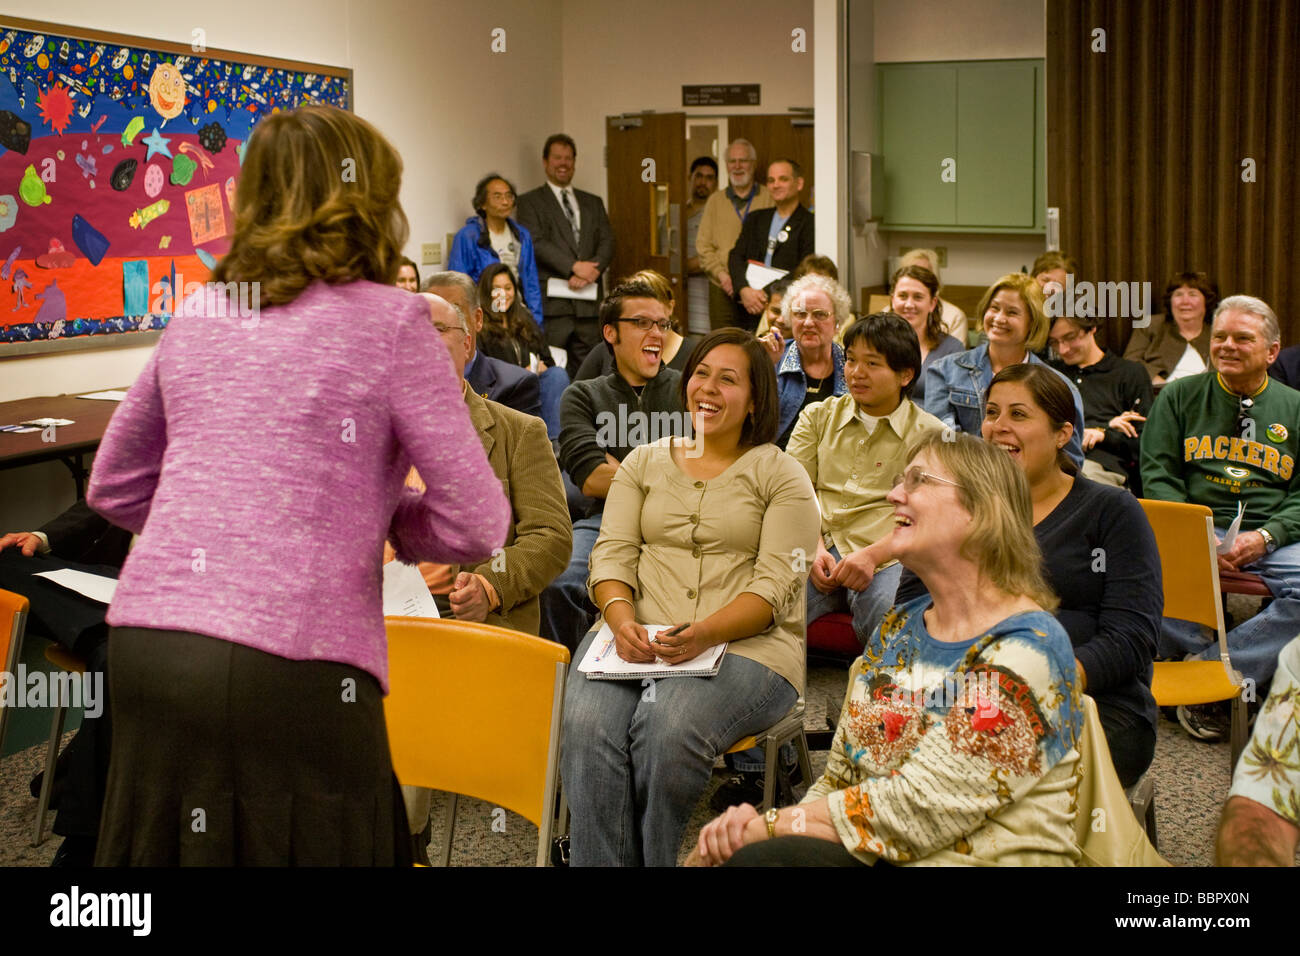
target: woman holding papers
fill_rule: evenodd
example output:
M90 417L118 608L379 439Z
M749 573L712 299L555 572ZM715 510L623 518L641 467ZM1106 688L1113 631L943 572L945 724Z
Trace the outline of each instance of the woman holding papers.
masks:
M511 512L461 398L462 388L422 298L393 287L408 226L398 201L402 161L370 124L333 106L306 106L261 119L247 145L236 195L234 235L210 285L180 308L107 429L91 477L87 502L112 523L138 535L107 616L113 721L112 755L96 861L100 865L409 865L410 836L391 766L382 702L387 682L386 639L381 615L380 554L388 538L403 561L470 562L485 559L505 538ZM221 298L250 285L256 309L248 316ZM412 465L429 484L424 493L402 486Z
M716 676L592 681L577 667L571 673L566 697L562 774L573 815L571 837L573 865L674 865L689 815L705 790L715 758L744 736L766 729L787 713L803 689L802 599L808 556L815 553L819 521L815 494L804 470L772 444L779 415L773 363L753 336L738 329L720 329L706 336L692 352L682 379L683 400L692 417L696 436L693 445L673 438L636 448L623 462L611 486L601 530L590 559L589 589L614 637L616 654L625 661L678 666L718 644L728 644ZM649 639L647 625L686 625L679 633ZM574 659L583 660L596 637L593 631L580 646Z
M702 829L693 858L709 865L854 865L875 863L1071 865L1079 858L1074 833L1078 754L1075 747L1082 720L1080 688L1069 637L1050 612L1056 603L1041 574L1028 483L1006 452L970 436L930 433L913 444L907 466L888 498L895 506L894 552L928 586L930 594L895 607L874 632L851 670L847 695L826 770L797 807L775 809L762 816L749 804L733 807Z

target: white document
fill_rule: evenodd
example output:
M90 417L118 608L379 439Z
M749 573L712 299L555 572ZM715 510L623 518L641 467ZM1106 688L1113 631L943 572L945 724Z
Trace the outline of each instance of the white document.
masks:
M762 263L754 260L749 260L746 272L746 283L751 289L762 290L772 282L782 278L789 274L787 270L778 269L766 266Z
M597 289L598 283L591 283L576 291L570 288L567 280L558 278L550 278L547 283L546 296L554 298L562 298L595 302L597 298Z
M1225 533L1224 537L1217 547L1218 554L1226 554L1232 549L1235 539L1239 532L1244 512L1244 501L1239 501L1238 511L1236 516Z
M38 573L36 576L45 578L63 587L74 591L98 603L110 604L114 596L117 584L117 579L70 569L62 569Z
M552 359L552 365L562 368L566 368L568 356L566 350L553 346L548 346L549 351Z
M115 401L120 401L126 398L127 390L123 389L114 389L80 395L75 397L85 399Z
M607 623L603 623L579 666L579 671L587 675L588 679L631 679L643 677L700 676L715 676L727 647L726 643L713 646L695 658L671 665L657 658L654 663L644 664L627 662L618 656L613 633ZM646 632L652 641L660 632L671 629L674 625L645 625Z
M383 566L383 615L388 616L435 618L440 617L436 604L420 572L417 567L394 560Z

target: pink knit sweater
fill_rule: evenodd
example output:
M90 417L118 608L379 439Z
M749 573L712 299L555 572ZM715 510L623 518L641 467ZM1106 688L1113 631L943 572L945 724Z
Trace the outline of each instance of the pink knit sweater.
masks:
M511 510L468 418L460 382L421 298L393 287L364 282L333 287L317 281L287 306L266 308L257 320L225 315L209 290L200 315L177 314L111 421L96 457L87 500L111 522L141 535L123 569L107 619L110 625L194 631L291 659L338 661L370 672L387 691L387 652L381 607L381 559L384 540L390 537L401 560L474 564L504 542ZM423 494L403 488L412 464L428 483Z

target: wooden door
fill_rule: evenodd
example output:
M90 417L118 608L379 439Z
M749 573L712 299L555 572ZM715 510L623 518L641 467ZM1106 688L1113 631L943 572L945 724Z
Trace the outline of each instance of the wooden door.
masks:
M639 269L651 268L668 277L674 291L676 317L685 322L684 233L682 206L687 197L685 113L646 113L607 117L607 186L608 210L616 241L615 255L610 270L611 284Z
M743 138L754 144L757 153L756 180L765 183L768 165L776 159L791 158L800 164L805 182L802 198L803 205L812 207L814 200L814 124L811 116L795 114L775 115L736 115L728 117L728 140Z

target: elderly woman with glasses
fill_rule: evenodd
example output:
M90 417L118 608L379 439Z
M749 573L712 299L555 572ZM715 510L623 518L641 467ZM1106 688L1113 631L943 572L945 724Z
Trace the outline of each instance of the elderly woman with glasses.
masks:
M1073 865L1079 858L1073 827L1077 789L1078 738L1082 711L1077 673L1069 637L1050 612L1057 602L1042 577L1028 483L1006 453L971 436L931 433L913 444L907 466L889 497L895 508L894 549L904 564L921 577L931 593L894 608L874 632L851 671L845 703L825 772L798 805L759 813L748 804L732 808L702 829L692 860L708 865L856 865L876 863L942 865Z
M848 294L838 282L823 275L812 273L791 282L782 303L782 322L790 329L793 340L787 344L776 327L759 339L776 366L779 399L778 448L786 447L802 409L810 404L846 394L843 350L834 340L837 329L850 318L851 302Z

